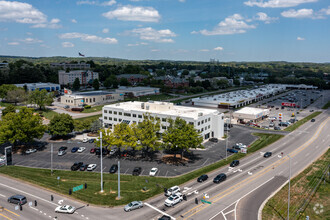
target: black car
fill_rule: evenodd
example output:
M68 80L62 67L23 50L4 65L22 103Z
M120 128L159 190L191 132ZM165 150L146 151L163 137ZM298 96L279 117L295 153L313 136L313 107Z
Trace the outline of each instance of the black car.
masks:
M277 126L276 127L275 125L274 130L281 130L281 128Z
M103 156L108 154L108 150L104 148L102 150L102 154ZM100 151L101 153L100 148L96 148L95 153L96 155L100 155Z
M226 174L222 173L218 175L214 178L213 182L215 183L219 183L225 180L226 180Z
M239 160L235 160L231 162L230 167L234 167L239 165Z
M311 119L311 122L315 122L315 119Z
M264 155L265 158L267 158L271 156L272 154L272 152L266 152Z
M118 165L117 164L113 164L110 169L109 172L112 173L116 173L118 169Z
M90 143L94 143L95 139L89 139L88 142Z
M200 176L197 180L197 182L203 182L207 180L208 179L208 175L204 174Z
M217 143L218 141L218 139L216 138L210 138L209 140L210 142L214 142Z
M81 170L79 171L85 171L87 169L88 165L89 164L84 164L82 165L81 165L79 169Z
M171 217L164 215L162 217L157 220L171 220Z
M65 146L61 146L59 149L59 151L63 151L67 150L67 147Z
M140 167L135 167L133 171L132 175L137 176L141 174L142 170L142 168Z
M27 200L25 196L21 195L15 195L8 198L8 200L9 203L19 204L23 205L28 202L27 201Z
M79 168L80 170L80 168L83 164L83 162L76 162L72 165L71 170L73 171L77 171Z

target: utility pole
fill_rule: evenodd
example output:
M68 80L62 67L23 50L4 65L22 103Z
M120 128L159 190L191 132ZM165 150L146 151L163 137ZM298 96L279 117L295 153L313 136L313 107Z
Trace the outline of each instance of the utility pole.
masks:
M51 144L51 175L53 175L53 144Z
M227 148L228 148L228 138L230 137L228 136L228 130L229 129L228 126L230 125L227 123L227 129L226 128L227 132L226 133L227 135L226 135L227 137L226 137L226 160L227 160ZM228 104L228 111L229 111L229 104ZM228 122L228 121L227 122Z
M118 160L118 199L120 199L120 160Z
M103 192L103 159L102 161L103 155L102 140L102 132L100 132L100 157L101 163L100 161L101 176L101 192Z
M290 216L290 211L289 213L290 209L290 188L291 172L291 157L288 155L287 155L289 159L289 180L288 195L288 205L287 216L287 220L289 220Z

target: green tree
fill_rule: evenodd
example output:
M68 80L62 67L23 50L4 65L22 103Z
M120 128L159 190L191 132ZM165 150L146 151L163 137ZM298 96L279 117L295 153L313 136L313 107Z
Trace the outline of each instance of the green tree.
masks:
M148 115L144 115L144 120L140 123L137 126L137 137L144 152L148 154L150 149L154 151L158 149L160 145L160 142L158 142L159 139L157 135L159 133L160 129L160 120L155 118Z
M6 101L10 102L15 103L16 106L18 104L16 103L21 103L27 101L27 95L25 91L23 90L25 89L19 88L14 89L16 90L11 90L7 92Z
M193 126L194 125L189 124L184 120L180 118L176 118L175 120L171 119L168 119L169 124L170 124L167 129L163 134L163 141L166 147L167 148L175 150L180 150L181 152L181 160L183 156L183 152L189 149L189 148L193 148L202 147L201 143L202 143L203 139L197 131Z
M28 109L27 107L22 107L18 113L11 112L2 117L2 121L0 124L0 143L9 142L13 144L22 143L27 143L33 141L34 137L40 139L43 135L45 131L46 126L42 124L42 119L39 115L35 115L32 109Z
M99 90L100 84L98 79L94 79L93 82L93 84L92 85L95 90Z
M83 121L78 120L74 120L74 130L80 132L84 131L85 129L85 123L84 125Z
M222 79L221 79L216 82L216 83L218 87L223 89L224 88L230 87L229 86L228 80Z
M126 86L130 85L130 84L127 79L128 78L121 78L119 84L122 86Z
M92 122L91 125L91 132L93 133L97 133L102 127L102 125L100 121L98 120L96 120Z
M16 111L16 109L14 105L8 105L2 112L2 116L4 116L9 113L15 113Z
M234 79L233 82L234 85L239 86L240 85L240 81L238 79Z
M18 88L14 85L10 84L4 84L0 86L0 98L5 98L7 95L8 91L15 90Z
M79 78L76 78L74 82L72 88L73 86L73 90L78 91L80 87L80 82Z
M73 131L74 127L74 121L70 115L66 114L57 114L51 119L49 124L48 127L49 130L51 135L56 137L57 136L64 136L68 134Z
M42 90L35 90L31 92L30 91L29 99L29 103L34 104L36 104L39 108L40 110L45 108L46 105L50 105L53 101L54 96L53 93L49 92L48 92L44 89Z
M118 83L117 79L115 75L110 75L104 82L104 86L107 88L112 88L110 87L117 88L118 84Z

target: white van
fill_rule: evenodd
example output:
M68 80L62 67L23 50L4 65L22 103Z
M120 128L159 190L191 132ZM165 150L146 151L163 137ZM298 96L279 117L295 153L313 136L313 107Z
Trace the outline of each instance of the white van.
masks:
M174 186L172 187L166 191L165 196L170 196L178 192L180 192L180 187L178 186Z

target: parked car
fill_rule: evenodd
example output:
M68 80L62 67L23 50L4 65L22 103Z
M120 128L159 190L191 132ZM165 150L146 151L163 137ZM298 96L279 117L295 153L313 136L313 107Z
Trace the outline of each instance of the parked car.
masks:
M172 195L165 200L165 206L171 207L178 203L181 203L179 202L183 201L183 197L181 193L176 193Z
M127 212L137 209L138 209L143 207L143 205L142 201L133 201L131 202L124 207L124 210Z
M71 170L73 171L77 171L76 170L80 169L80 168L83 164L83 162L76 162L71 166Z
M227 152L234 153L238 153L238 151L237 150L228 148L227 151Z
M90 139L89 138L88 143L94 143L95 139Z
M210 138L209 140L210 142L214 142L217 143L218 141L218 139L216 138Z
M81 142L86 143L88 142L88 138L83 138L83 141Z
M234 167L239 165L239 160L235 160L231 162L230 167Z
M56 213L66 213L71 214L75 212L75 207L67 205L62 205L64 206L58 206L55 210Z
M87 171L92 171L98 166L95 164L89 164L87 168Z
M269 127L274 127L276 125L272 122L270 122Z
M85 171L87 169L88 165L89 164L84 164L80 166L80 171Z
M59 149L59 151L67 150L67 147L65 146L61 146Z
M21 195L15 195L10 197L9 196L8 201L9 203L18 204L25 205L23 204L27 203L27 200L25 196Z
M25 154L29 154L33 153L37 151L36 149L29 149L25 151Z
M157 220L171 220L171 217L167 216L168 215L164 215Z
M237 143L231 148L239 150L242 148L246 148L246 145L245 145L241 143Z
M108 154L108 150L104 148L102 150L102 154L103 156ZM100 148L96 148L95 153L96 155L100 155L100 151L101 153Z
M275 125L274 130L281 130L281 128L277 126L276 127Z
M62 156L66 154L66 151L64 150L59 150L58 152L58 156Z
M208 175L204 174L200 176L197 180L197 182L203 182L207 180L208 179Z
M226 174L222 173L218 175L214 178L213 182L215 183L219 183L226 180Z
M90 151L90 153L95 153L96 149L97 148L92 148Z
M78 151L79 147L74 147L71 149L71 153L74 153Z
M166 196L171 196L173 194L180 192L180 187L178 186L174 186L166 190L165 195Z
M86 148L84 147L79 147L77 151L79 153L83 152Z
M272 152L266 152L264 155L265 158L267 158L271 156L272 154Z
M149 173L149 176L155 176L158 171L158 168L152 168Z
M311 119L311 122L315 122L315 119Z
M118 165L117 164L113 164L110 168L109 172L112 173L116 173L118 169Z
M117 151L117 149L111 149L109 153L111 155L115 155Z
M142 170L142 168L140 167L135 167L133 171L132 175L137 176L141 174Z

